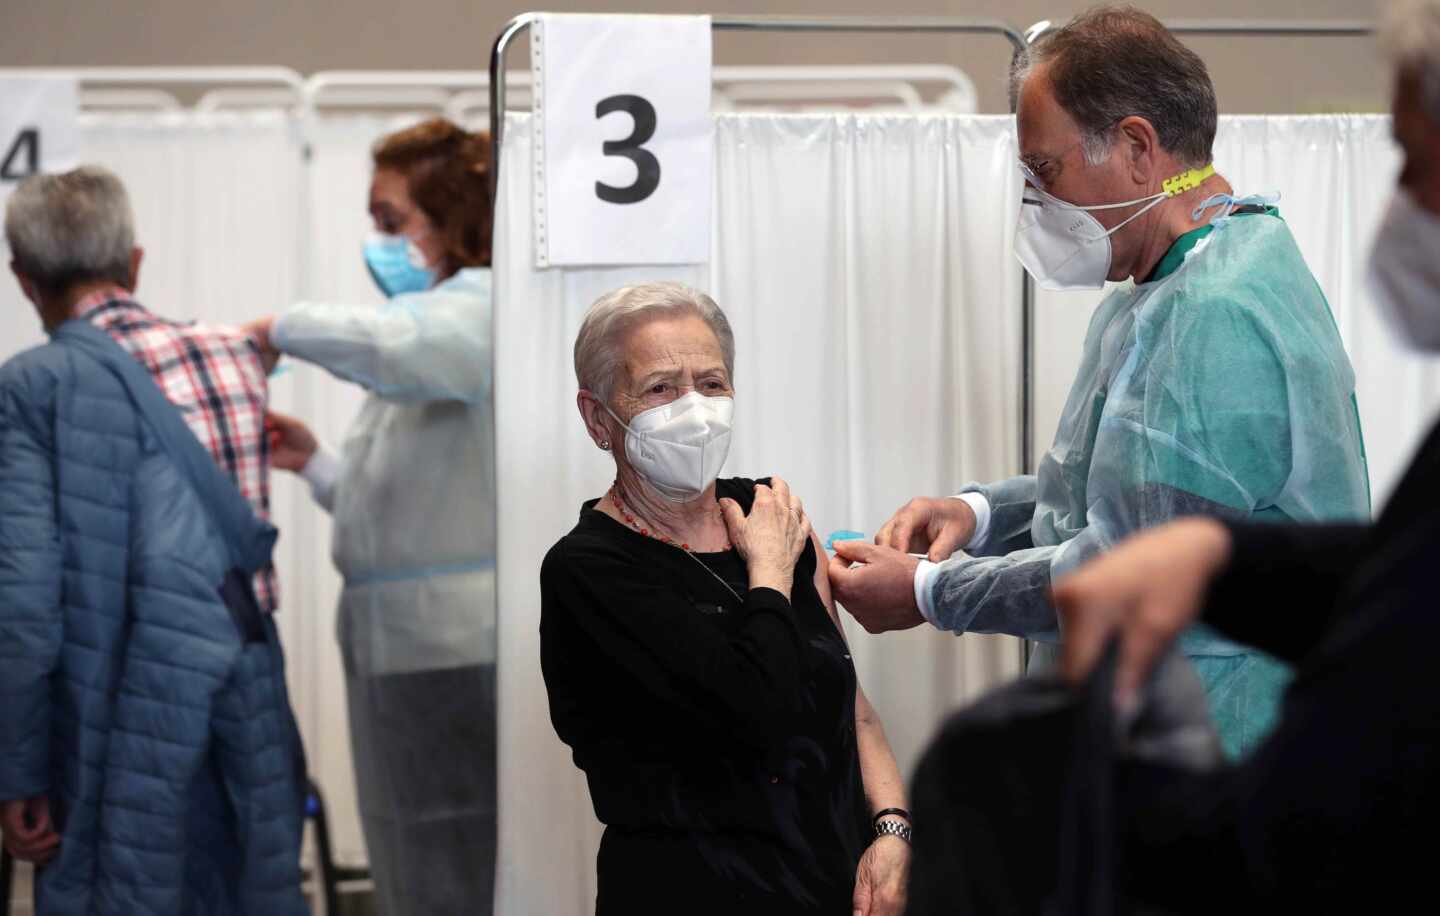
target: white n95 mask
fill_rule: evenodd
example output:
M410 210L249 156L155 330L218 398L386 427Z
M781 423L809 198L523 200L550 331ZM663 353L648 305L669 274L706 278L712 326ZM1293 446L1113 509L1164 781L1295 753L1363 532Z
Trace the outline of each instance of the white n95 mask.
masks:
M1165 200L1196 187L1215 172L1213 164L1201 169L1193 169L1164 181L1163 190L1153 195L1121 203L1081 206L1062 201L1038 187L1039 180L1022 163L1022 169L1032 184L1024 187L1015 240L1015 254L1040 287L1054 291L1100 289L1111 271L1113 254L1110 236ZM1142 204L1146 205L1108 231L1089 211L1118 209Z
M671 402L639 413L627 425L606 406L607 411L626 429L625 447L627 460L641 476L665 498L674 502L684 502L698 497L717 479L728 454L733 413L733 399L728 397L707 397L695 391Z
M1419 205L1408 191L1397 188L1375 239L1368 264L1367 284L1388 323L1411 346L1424 351L1440 351L1440 218Z

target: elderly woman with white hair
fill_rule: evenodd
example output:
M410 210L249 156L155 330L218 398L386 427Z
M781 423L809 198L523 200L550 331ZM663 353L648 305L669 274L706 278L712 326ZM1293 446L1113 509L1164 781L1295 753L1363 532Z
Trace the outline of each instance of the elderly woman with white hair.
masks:
M542 567L542 661L554 726L586 774L597 816L607 825L598 858L597 914L892 914L903 910L911 833L901 779L879 719L860 688L829 590L819 545L800 501L782 480L716 479L728 451L733 407L734 338L727 319L712 298L677 283L655 283L617 289L591 306L574 346L579 410L591 440L615 460L615 482L601 498L584 503L577 525L551 549Z

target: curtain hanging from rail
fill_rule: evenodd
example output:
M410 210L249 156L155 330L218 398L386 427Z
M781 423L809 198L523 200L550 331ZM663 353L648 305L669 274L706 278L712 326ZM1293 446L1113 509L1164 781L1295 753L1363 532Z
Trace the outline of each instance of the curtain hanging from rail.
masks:
M496 338L500 501L502 850L497 912L579 914L594 908L594 854L599 835L583 780L551 729L538 665L538 569L545 550L574 524L581 501L603 493L614 466L585 436L575 405L571 349L584 310L597 295L626 282L677 277L714 293L736 333L737 424L726 475L782 475L793 485L822 535L842 527L871 533L911 495L951 492L968 478L1001 476L1017 464L1018 273L1007 253L1019 191L1011 121L1003 117L935 118L735 115L718 118L715 246L709 268L536 271L531 266L529 118L516 115L508 121L496 237L499 312ZM874 639L852 624L847 628L862 683L879 711L905 771L945 710L1019 667L1017 642L983 636L958 640L926 629Z

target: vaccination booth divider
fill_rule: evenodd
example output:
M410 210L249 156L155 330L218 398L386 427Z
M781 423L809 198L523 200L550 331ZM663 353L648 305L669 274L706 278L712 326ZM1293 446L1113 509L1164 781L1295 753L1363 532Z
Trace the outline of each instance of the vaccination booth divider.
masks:
M599 496L611 480L611 461L588 441L575 408L571 347L586 306L615 285L649 279L678 278L710 292L731 317L737 342L735 437L725 475L783 475L802 497L819 533L848 528L870 536L910 496L949 494L966 482L1012 475L1021 465L1023 288L1011 244L1021 188L1013 117L963 114L721 114L716 117L713 248L709 265L686 268L535 269L530 213L532 126L528 113L506 115L495 233L495 391L498 491L500 853L496 913L578 916L594 909L594 854L600 834L581 775L551 729L538 660L539 566L546 549L573 525L582 501ZM279 110L83 114L83 159L111 166L130 187L145 258L138 298L160 314L234 324L282 309L301 297L379 305L362 263L370 143L405 119L345 112L308 117ZM1353 360L1377 510L1440 404L1440 369L1402 350L1364 293L1364 259L1399 166L1385 116L1223 116L1215 151L1215 164L1240 193L1279 192L1281 209L1328 298ZM342 860L362 861L334 622L339 580L329 561L330 521L293 476L274 475L272 516L283 532L276 555L283 588L280 616L295 704L315 779L327 792L335 845ZM876 638L848 625L856 666L907 773L946 711L1021 668L1017 641L1001 637L953 637L924 628ZM1049 443L1098 294L1039 294L1034 302L1034 436L1037 455ZM274 407L309 419L323 439L338 447L362 395L311 366L286 362L271 383ZM13 283L0 284L0 359L42 340L39 323Z

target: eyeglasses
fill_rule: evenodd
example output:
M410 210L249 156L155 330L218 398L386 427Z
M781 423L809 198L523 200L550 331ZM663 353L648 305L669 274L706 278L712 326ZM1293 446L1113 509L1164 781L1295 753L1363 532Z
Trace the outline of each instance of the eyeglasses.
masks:
M1039 175L1035 169L1020 156L1018 163L1023 176L1032 184L1037 187L1044 188L1047 183ZM1084 145L1088 138L1084 137L1057 155L1047 157L1040 162L1041 167L1054 163L1062 162L1076 149ZM1100 136L1108 135L1113 128L1126 118L1122 117L1113 121L1099 132Z
M1046 183L1032 166L1021 157L1017 159L1019 167L1025 179L1037 187L1045 187ZM1061 162L1077 148L1083 145L1085 141L1081 139L1058 155L1043 158L1039 163L1042 168L1054 162Z

